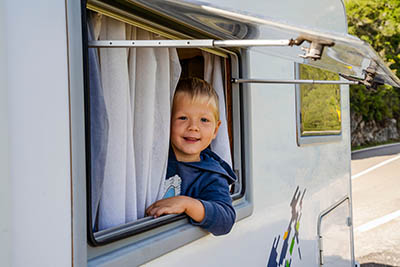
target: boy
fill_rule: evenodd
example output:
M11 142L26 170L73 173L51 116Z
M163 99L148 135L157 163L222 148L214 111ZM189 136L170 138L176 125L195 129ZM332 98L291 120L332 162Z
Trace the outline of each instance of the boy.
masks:
M211 85L197 78L180 79L174 96L171 119L171 146L169 154L167 173L167 182L171 181L179 191L172 197L168 197L168 190L165 198L154 203L146 209L146 214L156 217L166 214L173 214L186 213L190 218L190 222L203 228L216 235L228 234L234 223L236 215L232 203L229 191L229 185L235 181L236 177L230 166L208 148L212 140L216 137L220 124L218 106L218 97Z

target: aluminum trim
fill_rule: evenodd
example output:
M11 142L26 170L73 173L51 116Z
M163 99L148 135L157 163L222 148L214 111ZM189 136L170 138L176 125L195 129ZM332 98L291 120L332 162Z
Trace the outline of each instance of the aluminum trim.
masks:
M238 47L261 46L288 46L292 44L292 40L224 40L202 39L198 40L188 39L186 40L105 40L89 41L89 47L112 48L144 47L145 48L159 47L178 48L202 48L225 47Z
M231 80L234 83L256 83L277 84L359 84L359 82L355 81L334 80L283 80L263 79L242 79L238 78L238 79L235 78Z

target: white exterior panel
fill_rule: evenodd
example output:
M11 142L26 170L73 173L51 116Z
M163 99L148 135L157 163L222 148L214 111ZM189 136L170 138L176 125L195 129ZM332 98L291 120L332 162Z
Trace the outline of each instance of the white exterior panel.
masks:
M8 114L7 69L7 48L6 44L7 28L5 17L6 13L4 1L0 1L0 6L0 215L0 258L5 266L11 266L11 246L12 242L11 229L11 213L12 215L11 204L10 180L9 171L9 160L8 162L9 154L8 143L9 139Z
M342 136L341 141L324 144L318 144L299 147L296 142L296 104L295 85L251 84L250 106L244 106L248 115L243 120L251 120L252 126L244 146L250 146L249 151L252 151L250 167L253 195L254 210L252 215L236 223L231 233L223 237L214 237L209 235L152 261L143 266L219 266L267 266L274 240L280 236L280 241L276 248L279 260L284 235L292 215L290 203L297 187L302 193L306 190L302 205L302 215L299 228L299 244L294 243L291 266L319 266L319 251L317 233L318 216L325 210L345 196L350 196L350 168L349 95L348 86L341 86ZM268 1L253 3L242 1L212 1L214 6L230 6L234 10L241 10L276 18L293 23L331 31L346 32L347 28L342 1L312 1L307 7L302 1L288 1ZM265 54L262 48L250 49L248 66L249 70L248 77L278 79L295 79L294 62ZM338 266L352 266L351 251L336 250L329 253L341 260ZM352 228L344 227L344 235L348 237L345 247L353 246L349 244ZM346 216L351 216L342 212L339 221L345 224ZM298 254L298 246L301 252L301 260ZM260 39L269 37L261 35Z
M8 28L5 40L7 59L7 78L9 141L9 172L12 214L11 219L11 227L12 241L10 245L12 266L71 266L71 215L69 121L69 109L65 6L65 1L5 1L4 19Z
M144 266L187 266L190 262L190 266L266 266L275 237L282 236L286 230L291 217L290 202L297 186L306 191L303 203L300 225L299 246L301 250L302 260L297 255L297 245L294 250L292 266L318 266L317 222L319 214L344 196L349 194L349 163L350 159L349 142L349 127L343 127L343 140L337 143L302 147L298 147L296 143L295 85L251 85L251 118L253 126L251 137L253 141L250 145L253 152L252 159L252 176L254 195L254 211L252 215L236 223L231 233L223 237L214 237L210 235L155 260ZM256 53L250 53L251 75L255 76L267 72L273 77L285 79L294 78L294 63ZM342 90L342 114L349 114L348 90ZM350 251L344 261L351 267ZM350 117L346 116L343 120L343 125L348 125ZM343 223L346 217L342 215ZM348 228L348 238L350 233Z

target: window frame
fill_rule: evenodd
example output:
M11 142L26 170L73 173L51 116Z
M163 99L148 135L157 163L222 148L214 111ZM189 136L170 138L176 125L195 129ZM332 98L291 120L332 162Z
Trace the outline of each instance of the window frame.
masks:
M90 99L88 67L88 34L86 25L88 8L83 7L82 15L83 41L84 85L85 134L86 154L86 178L87 198L86 196L87 217L88 259L97 259L103 252L105 247L110 244L116 247L126 244L136 245L149 238L154 238L160 235L168 235L176 230L176 228L185 228L185 234L177 234L175 239L180 241L163 247L158 251L152 249L150 260L164 253L165 248L169 251L181 245L183 239L185 244L202 237L208 233L196 226L189 225L187 217L185 214L163 216L156 219L143 218L123 225L96 232L94 232L92 227L91 200L91 167L90 116ZM251 214L252 210L252 205L246 198L246 180L243 175L244 171L244 156L242 146L243 142L242 129L243 122L242 115L242 93L240 89L243 85L231 84L230 77L240 75L240 66L241 56L239 51L234 49L222 49L218 50L212 49L203 49L209 52L228 58L225 62L225 86L230 84L232 96L232 131L233 145L232 155L234 167L233 168L240 182L240 189L231 195L233 200L233 204L238 214L237 221ZM95 249L99 247L100 245L103 249Z
M326 133L328 134L309 135L303 136L301 132L302 121L301 120L301 84L295 84L295 101L296 123L296 142L299 147L303 146L323 144L339 142L343 139L343 120L340 121L341 127L340 133L336 134ZM300 63L294 63L294 72L296 80L300 80ZM343 105L343 98L342 96L344 89L343 85L339 85L340 91L340 107L342 111Z

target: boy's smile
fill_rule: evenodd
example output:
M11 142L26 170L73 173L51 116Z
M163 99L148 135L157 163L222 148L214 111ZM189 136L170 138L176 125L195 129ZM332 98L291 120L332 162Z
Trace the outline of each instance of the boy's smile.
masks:
M215 108L208 98L206 97L193 101L191 97L184 93L178 93L175 97L172 111L171 122L171 144L177 160L187 162L200 161L200 154L211 142L216 136L221 122L216 120L215 112Z

